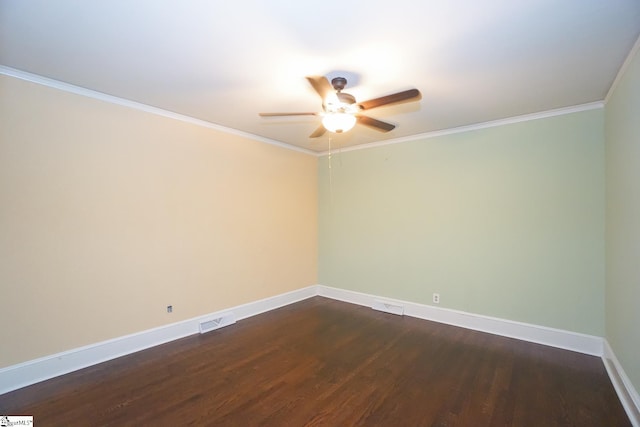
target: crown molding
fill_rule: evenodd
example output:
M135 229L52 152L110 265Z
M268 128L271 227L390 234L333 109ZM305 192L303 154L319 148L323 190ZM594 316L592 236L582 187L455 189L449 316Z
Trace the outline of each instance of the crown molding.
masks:
M317 152L253 134L224 126L204 120L198 119L141 103L100 92L27 72L9 67L0 65L0 74L16 78L63 91L114 104L172 119L188 123L241 137L314 156L318 156Z
M207 121L180 114L159 108L63 82L9 67L0 65L0 74L16 78L71 93L138 110L238 136L286 149L299 152L316 157L328 156L332 151L327 150L319 152L292 145ZM607 100L605 100L529 114L475 124L429 132L382 141L348 147L340 148L340 152L347 152L431 138L483 129L551 117L596 109L603 108ZM616 84L634 53L640 46L640 38L639 38L614 82ZM612 92L614 85L607 96Z
M604 101L598 101L578 105L517 116L480 123L435 131L382 141L342 148L338 149L341 152L353 151L419 140L424 139L429 139L442 136L501 126L569 114L586 111L604 108ZM332 151L325 151L318 153L319 157L329 155Z
M604 100L604 104L606 105L615 91L631 62L636 54L640 49L640 35L629 52L625 60L619 70L611 86L608 91Z

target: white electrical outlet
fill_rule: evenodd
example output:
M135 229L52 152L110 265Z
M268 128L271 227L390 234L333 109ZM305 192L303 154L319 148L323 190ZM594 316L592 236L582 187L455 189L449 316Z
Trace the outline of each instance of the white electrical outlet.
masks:
M440 303L440 294L438 293L433 293L433 303L438 304Z

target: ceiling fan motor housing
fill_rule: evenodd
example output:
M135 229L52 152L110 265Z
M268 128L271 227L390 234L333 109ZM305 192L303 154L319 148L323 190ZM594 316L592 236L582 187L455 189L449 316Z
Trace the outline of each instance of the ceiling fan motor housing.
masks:
M336 95L339 101L344 104L355 104L356 100L354 96L350 94L341 92L340 92L336 94Z
M341 92L347 84L346 78L342 77L337 77L332 79L331 83L336 92L337 93L329 95L325 99L323 105L325 112L330 113L348 113L352 114L358 112L359 108L355 108L356 100L353 95L347 93Z

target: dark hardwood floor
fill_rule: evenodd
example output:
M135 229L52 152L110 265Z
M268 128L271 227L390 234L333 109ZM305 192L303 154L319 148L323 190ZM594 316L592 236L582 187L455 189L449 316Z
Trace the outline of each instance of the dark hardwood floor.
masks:
M368 308L317 297L238 322L237 324L203 335L192 336L9 393L0 396L0 414L33 415L36 426L174 426L178 425L253 426L567 426L631 426L609 380L600 358L421 320L378 312Z

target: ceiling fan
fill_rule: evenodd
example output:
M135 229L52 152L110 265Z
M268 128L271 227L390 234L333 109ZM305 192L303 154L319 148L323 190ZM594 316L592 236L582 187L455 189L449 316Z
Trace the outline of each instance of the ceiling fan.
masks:
M322 124L308 137L315 138L324 135L327 130L336 133L342 133L348 131L357 123L367 126L382 132L387 132L394 129L395 125L360 114L363 111L387 105L420 100L422 95L416 88L361 102L357 102L354 96L342 91L347 83L347 79L343 77L334 77L329 84L328 78L321 76L305 77L322 99L322 112L263 113L258 114L262 117L289 116L301 116L310 115L322 117Z

